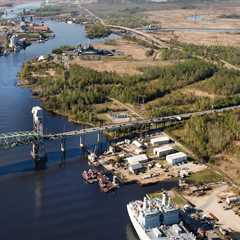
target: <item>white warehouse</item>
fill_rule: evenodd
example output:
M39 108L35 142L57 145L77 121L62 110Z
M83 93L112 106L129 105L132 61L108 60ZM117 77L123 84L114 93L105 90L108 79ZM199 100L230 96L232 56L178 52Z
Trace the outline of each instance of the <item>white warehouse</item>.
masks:
M155 137L150 140L150 143L153 145L161 145L166 144L170 142L170 138L167 136L157 136L159 137Z
M187 156L186 154L182 152L178 152L178 153L171 154L166 156L166 160L169 164L174 165L187 161Z
M147 158L146 154L142 154L138 155L126 158L126 159L128 163L128 168L131 173L136 173L142 169L143 167L142 163L143 163L148 161L148 156Z
M141 163L137 162L129 164L129 168L128 166L129 172L130 172L134 174L141 170L143 167L143 165Z
M143 163L148 161L148 158L146 154L142 154L138 155L126 158L126 159L128 163L128 164L137 163L135 162Z
M169 154L174 152L174 148L170 145L164 145L153 149L154 156L155 155L159 157L165 156Z

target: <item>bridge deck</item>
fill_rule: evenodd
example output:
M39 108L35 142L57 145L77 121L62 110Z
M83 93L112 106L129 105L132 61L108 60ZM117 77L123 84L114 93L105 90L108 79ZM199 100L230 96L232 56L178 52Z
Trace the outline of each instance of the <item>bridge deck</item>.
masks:
M22 131L10 133L0 133L0 148L11 148L20 145L29 144L42 139L51 140L58 139L71 136L79 136L96 132L113 131L120 129L145 125L150 124L160 123L185 120L193 116L200 116L208 114L216 113L220 113L233 110L240 109L240 105L236 105L238 106L227 107L219 109L215 109L198 112L181 114L177 115L163 117L146 120L138 120L126 123L121 124L107 125L99 127L95 127L89 128L73 131L66 132L53 134L48 134L41 136L36 132L32 131Z

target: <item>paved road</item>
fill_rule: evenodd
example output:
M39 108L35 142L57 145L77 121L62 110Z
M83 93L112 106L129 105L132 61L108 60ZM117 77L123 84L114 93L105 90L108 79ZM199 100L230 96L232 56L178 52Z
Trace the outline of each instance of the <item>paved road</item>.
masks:
M127 27L116 25L106 24L103 19L99 17L91 11L88 9L84 7L82 7L87 13L98 21L103 25L110 28L130 32L143 37L147 40L152 44L152 43L157 45L158 47L163 48L169 48L169 46L164 42L149 34L140 30L135 29Z
M162 48L169 48L169 44L168 44L164 41L162 41L159 39L153 36L142 29L140 28L135 29L117 25L110 25L105 23L103 19L99 17L87 8L83 7L83 8L88 14L94 18L102 24L107 27L109 27L115 29L127 31L143 37L151 44L155 44L157 47ZM194 30L199 31L203 30L207 31L213 31L226 32L224 31L233 32L240 32L240 29L226 29L222 28L222 29L198 28L175 28L169 29L171 28L167 29L163 29L161 30L168 31L180 30ZM224 60L220 60L227 68L236 70L240 70L240 68L233 65ZM199 56L195 56L202 59L204 58L200 56ZM213 61L210 62L214 63ZM207 60L205 59L204 59L205 61Z

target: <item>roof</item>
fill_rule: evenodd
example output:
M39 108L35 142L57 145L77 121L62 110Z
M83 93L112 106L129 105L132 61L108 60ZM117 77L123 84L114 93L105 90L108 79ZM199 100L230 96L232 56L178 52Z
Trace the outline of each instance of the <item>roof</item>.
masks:
M142 143L138 142L140 141L135 140L131 143L133 144L137 147L140 147L138 148L142 147Z
M155 137L150 140L152 144L153 143L165 141L169 141L171 139L167 136L157 136L159 137Z
M141 163L132 163L134 164L130 164L129 167L130 168L133 170L141 169L143 167Z
M165 156L167 157L165 158L170 160L171 159L175 159L184 157L188 157L187 156L185 153L181 152L178 152L176 153Z
M148 156L147 158L146 154L141 154L139 155L138 155L126 158L126 159L130 165L131 164L145 162L148 160Z
M173 150L173 147L170 145L162 145L164 146L154 148L153 150L158 152L162 152L166 151Z

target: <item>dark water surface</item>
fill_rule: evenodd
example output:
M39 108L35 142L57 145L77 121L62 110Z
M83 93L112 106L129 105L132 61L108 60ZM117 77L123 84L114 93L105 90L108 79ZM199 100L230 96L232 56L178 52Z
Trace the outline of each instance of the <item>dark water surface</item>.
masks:
M143 197L144 193L165 187L169 187L173 183L167 183L146 188L142 188L136 185L124 186L116 192L108 194L101 193L96 185L87 185L80 179L80 172L88 168L86 160L80 157L79 144L79 139L74 138L67 140L67 159L73 161L67 161L66 168L59 168L57 162L60 158L58 142L50 142L47 146L49 161L47 169L42 172L34 172L32 162L30 158L30 146L20 147L10 150L0 151L0 240L22 239L27 240L69 240L73 239L96 240L113 240L136 239L135 234L131 226L126 210L126 205L128 201ZM56 38L51 40L44 44L35 44L15 55L0 58L0 133L6 132L32 129L32 121L31 110L34 105L40 104L38 100L32 98L30 90L17 87L17 75L23 63L33 57L49 53L55 48L64 44L90 43L85 36L84 29L81 25L68 25L64 23L47 22L56 34ZM45 112L45 127L49 133L81 128L81 126L70 123L65 119ZM96 136L92 135L85 138L85 143L90 146L96 142Z

